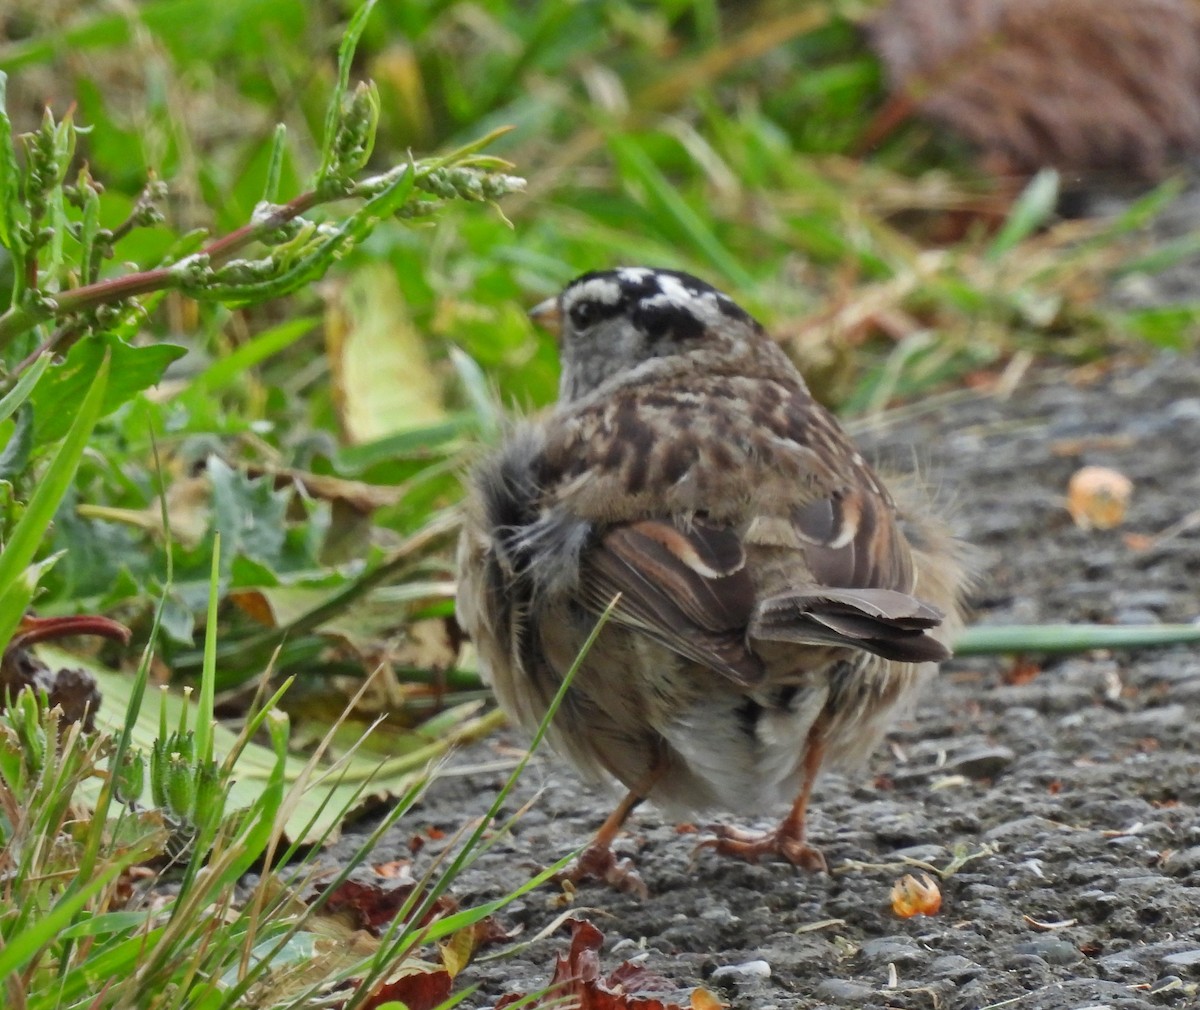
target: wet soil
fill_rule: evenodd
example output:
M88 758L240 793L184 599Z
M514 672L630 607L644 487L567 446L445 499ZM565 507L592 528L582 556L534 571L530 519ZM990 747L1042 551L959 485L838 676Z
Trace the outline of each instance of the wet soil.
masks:
M606 933L603 970L634 958L676 986L663 994L687 1005L688 990L702 983L735 1008L1115 1008L1195 1006L1200 970L1200 648L1176 648L1055 658L957 660L947 664L920 704L861 773L821 779L808 823L833 872L811 876L784 864L746 865L693 851L695 839L647 807L637 812L617 847L635 859L652 894L648 901L584 886L574 904ZM1200 508L1200 361L1163 355L1093 374L1050 369L1026 376L1007 400L980 395L937 402L859 440L876 459L910 462L915 451L965 536L985 552L973 603L975 623L1192 621L1200 611L1200 524L1162 541L1127 539L1130 532L1152 537ZM544 754L535 759L506 812L533 801L514 829L458 879L454 893L466 903L500 897L542 865L582 844L602 821L612 800L582 788L568 768ZM521 740L504 734L459 756L471 773L440 778L422 804L375 853L380 862L407 848L414 830L430 825L451 832L484 810L505 776L500 768ZM1133 503L1121 531L1077 529L1063 506L1067 480L1087 463L1115 467L1135 482ZM539 989L567 940L560 931L514 956L474 964L463 978L480 987L465 1005L484 1007L505 992ZM941 882L944 904L938 916L900 919L890 909L889 892L913 858L943 869L958 855L975 857ZM509 906L501 918L534 936L562 911L548 886Z

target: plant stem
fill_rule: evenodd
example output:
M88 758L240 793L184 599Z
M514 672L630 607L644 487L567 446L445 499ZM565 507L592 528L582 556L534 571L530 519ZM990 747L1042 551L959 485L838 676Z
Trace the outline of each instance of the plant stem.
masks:
M119 302L131 297L178 286L180 280L179 275L169 268L160 267L86 285L61 293L38 304L15 307L0 315L0 350L6 348L12 339L43 321L93 309L101 305ZM195 255L206 256L214 264L223 262L251 243L319 204L342 197L324 197L315 190L299 195L286 204L275 207L271 212L212 242Z

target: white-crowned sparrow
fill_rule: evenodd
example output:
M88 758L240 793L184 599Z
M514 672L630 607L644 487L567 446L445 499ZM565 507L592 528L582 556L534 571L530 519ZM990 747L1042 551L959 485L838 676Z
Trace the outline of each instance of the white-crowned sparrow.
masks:
M703 844L751 860L770 855L816 870L825 860L805 838L805 811L820 766L862 760L878 742L895 707L912 695L924 671L948 656L947 637L956 618L965 573L958 544L923 504L910 511L896 503L831 415L812 398L796 368L756 321L725 295L692 276L666 269L624 268L584 274L531 314L560 334L562 367L559 401L548 413L520 424L471 474L467 524L460 545L459 620L476 643L482 668L503 708L524 728L536 727L600 615L619 594L619 601L579 670L551 727L550 743L591 780L616 780L630 790L577 863L576 877L597 876L628 890L645 891L628 860L616 861L610 845L631 809L645 798L676 814L715 809L748 814L793 806L777 830L758 836L725 827Z

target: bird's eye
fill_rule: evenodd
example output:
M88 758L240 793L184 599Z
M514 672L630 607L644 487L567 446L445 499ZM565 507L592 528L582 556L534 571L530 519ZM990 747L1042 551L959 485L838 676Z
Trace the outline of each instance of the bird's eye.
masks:
M570 320L575 329L580 330L585 329L597 320L598 316L597 307L593 301L580 301L569 309Z

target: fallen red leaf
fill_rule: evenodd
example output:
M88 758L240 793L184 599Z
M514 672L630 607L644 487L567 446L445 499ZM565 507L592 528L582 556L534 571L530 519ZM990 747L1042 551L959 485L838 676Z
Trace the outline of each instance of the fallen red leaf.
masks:
M1003 684L1014 686L1027 684L1035 680L1041 672L1041 665L1034 660L1024 657L1017 657L1002 675Z
M392 982L383 985L371 995L363 1005L363 1010L373 1010L389 1002L399 1002L410 1010L433 1010L449 999L451 992L451 978L448 972L440 970L429 972L416 972L407 974Z
M371 880L353 879L343 881L327 899L324 907L328 914L344 916L352 929L364 929L377 936L393 921L411 895L415 887L411 878L394 880L378 876ZM442 895L420 925L424 925L434 918L457 911L457 904L452 898Z
M640 991L674 988L670 982L631 962L624 962L604 979L600 974L599 952L604 936L591 922L571 918L567 923L571 931L571 942L567 953L559 955L544 999L523 1005L531 1007L554 1007L563 1010L686 1010L677 1003L668 1003L656 998L635 995ZM525 999L527 994L507 994L495 1004L496 1010L511 1006Z

